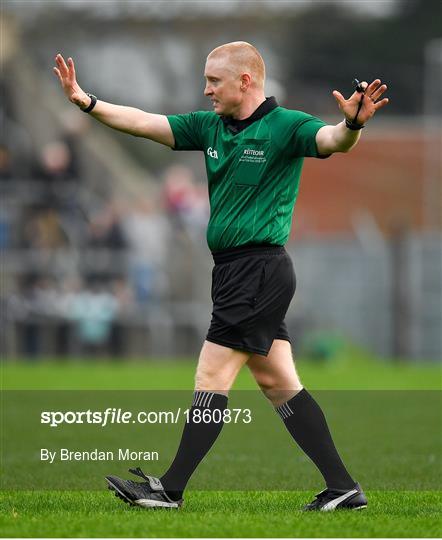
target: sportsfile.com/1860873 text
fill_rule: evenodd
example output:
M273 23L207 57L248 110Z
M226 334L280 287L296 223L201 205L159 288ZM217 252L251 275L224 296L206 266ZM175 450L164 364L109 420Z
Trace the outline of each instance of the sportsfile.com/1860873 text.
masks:
M108 408L104 410L68 411L41 411L40 423L52 427L56 427L67 424L94 424L100 427L116 424L176 424L183 420L187 423L238 423L249 424L252 420L252 415L251 410L246 408L218 409L201 409L197 408L187 409L178 408L174 411L141 411L135 412L124 410L120 408Z

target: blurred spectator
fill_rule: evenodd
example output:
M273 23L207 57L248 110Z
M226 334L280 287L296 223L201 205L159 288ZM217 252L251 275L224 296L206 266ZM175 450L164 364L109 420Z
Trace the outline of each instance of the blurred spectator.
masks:
M174 224L178 227L184 227L190 235L199 234L204 231L207 224L209 211L208 195L206 185L196 183L192 170L184 166L180 165L169 167L166 171L164 185L164 196L166 209Z
M13 173L11 157L9 149L7 146L0 144L0 189L6 185L4 184L9 184L8 180L12 180L14 175ZM10 240L10 216L7 208L2 204L0 207L0 249L4 249L8 247Z
M127 331L128 322L130 321L135 312L135 301L132 289L124 276L119 276L110 283L112 293L118 304L118 317L114 320L111 331L110 342L110 350L111 356L121 358L126 354L124 338Z
M192 206L193 189L194 185L193 174L190 168L181 165L169 167L165 172L164 189L166 208L172 216L183 216Z
M60 139L67 147L71 156L70 163L70 170L73 177L81 181L83 174L81 160L81 151L80 142L87 136L87 132L92 124L88 115L79 115L77 110L73 109L65 113L62 118L63 128Z
M4 201L3 197L12 189L14 189L14 183L9 181L14 179L15 175L13 170L12 157L8 146L0 143L0 196ZM0 250L8 248L11 242L11 228L12 226L11 213L6 204L0 204Z
M3 93L4 88L0 87L0 94L2 98L0 102L0 143L1 153L6 154L0 161L4 161L6 156L7 167L10 178L27 178L31 175L32 167L32 158L33 148L30 136L28 130L16 121L10 114L11 111L5 111L3 100L7 101L8 96ZM5 178L0 175L0 180Z
M97 355L101 355L109 352L110 339L113 325L118 313L118 302L114 295L109 291L104 289L102 285L97 281L92 281L87 288L71 296L71 300L69 308L69 316L75 323L76 336L82 351L88 354Z
M35 167L33 173L34 178L42 183L44 187L44 197L46 204L63 211L66 216L75 219L77 218L78 210L78 185L80 178L78 175L79 167L77 162L74 158L69 145L64 140L58 140L45 145L40 154L39 161Z
M42 250L53 250L64 247L68 244L68 238L66 232L63 228L59 214L54 208L36 208L30 210L30 216L25 218L23 238L22 239L23 247L31 249Z
M141 303L145 303L161 293L166 287L164 269L168 249L170 234L169 225L166 217L155 208L154 203L147 199L140 199L126 216L124 226L130 250L129 256L131 281L134 288L136 300Z
M0 181L4 181L11 180L14 176L12 164L12 159L9 148L1 143L0 146Z
M40 161L37 166L36 175L40 180L51 182L57 182L76 179L76 172L78 169L74 161L70 150L68 146L64 141L59 140L46 144L43 148L40 157Z
M19 294L10 296L8 307L9 316L17 321L18 339L20 354L27 358L33 358L38 356L44 352L42 349L42 326L51 320L57 319L61 314L59 307L59 297L55 282L51 277L43 276L36 274L28 274L23 280L21 285Z
M126 279L122 276L118 276L110 284L112 293L117 301L118 303L119 314L122 316L129 316L133 314L134 310L134 299L133 292Z
M208 185L199 183L195 185L194 197L193 198L192 212L189 220L189 224L194 232L198 234L202 234L205 238L207 224L209 219L209 196L207 186Z
M100 211L93 215L89 226L88 235L86 241L87 247L116 250L121 250L127 248L127 241L122 227L120 214L116 202L110 201Z
M93 270L88 272L88 279L97 280L109 280L126 271L126 250L128 245L125 233L122 226L120 212L116 201L109 201L101 209L92 216L86 236L85 241L85 246L96 259L96 262L101 257L103 262L99 265L94 266ZM113 259L118 258L118 265L111 264L104 262Z
M10 295L5 306L9 319L15 322L17 331L17 341L20 355L26 358L35 358L48 353L48 343L54 355L63 357L73 352L72 346L75 342L78 346L76 351L94 355L109 354L116 356L124 355L124 344L123 340L124 324L119 323L119 316L127 317L132 314L133 302L131 291L124 279L120 278L109 284L104 284L98 280L90 281L88 286L84 287L74 275L64 280L60 285L54 278L36 274L30 274L25 277L17 294Z
M6 249L10 246L11 240L11 221L9 217L7 209L0 207L0 251Z

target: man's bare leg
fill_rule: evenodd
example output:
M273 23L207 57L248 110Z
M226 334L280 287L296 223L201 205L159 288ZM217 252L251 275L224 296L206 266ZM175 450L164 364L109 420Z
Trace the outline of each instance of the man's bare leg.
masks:
M251 355L250 353L236 350L211 342L205 341L200 353L195 379L195 391L213 391L227 395L232 386L241 367L247 362Z

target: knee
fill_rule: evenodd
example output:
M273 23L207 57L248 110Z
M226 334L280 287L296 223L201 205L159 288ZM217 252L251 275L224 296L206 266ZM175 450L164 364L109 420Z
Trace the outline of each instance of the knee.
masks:
M266 374L265 376L261 377L257 381L265 397L271 402L274 407L278 407L296 395L303 388L298 378L287 379L281 380L270 375Z
M278 384L277 378L268 373L256 373L255 371L254 375L255 379L263 393L267 398L269 393L270 394L277 388Z
M227 374L214 369L209 365L205 365L203 366L199 366L196 372L195 379L195 390L227 393L230 389L234 381Z
M303 387L302 388L301 384L299 388L289 389L275 389L264 391L263 392L267 399L269 400L273 407L278 407L291 399L301 391Z

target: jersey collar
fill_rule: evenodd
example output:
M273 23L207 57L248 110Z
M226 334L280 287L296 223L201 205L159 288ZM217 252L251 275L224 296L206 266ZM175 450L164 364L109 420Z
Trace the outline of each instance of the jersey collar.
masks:
M252 115L245 119L239 120L234 119L230 117L220 116L225 126L234 134L238 133L246 128L254 122L260 119L278 106L277 100L273 96L267 98L252 114Z

